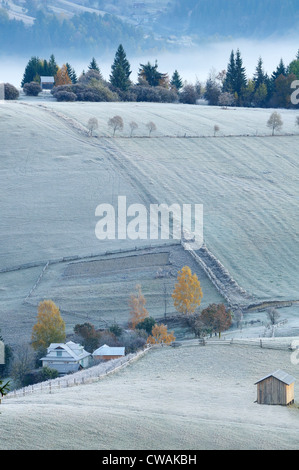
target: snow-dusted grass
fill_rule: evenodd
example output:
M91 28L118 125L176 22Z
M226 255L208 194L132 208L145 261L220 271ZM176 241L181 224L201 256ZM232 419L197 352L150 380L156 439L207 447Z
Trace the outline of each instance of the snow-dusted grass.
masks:
M297 152L299 136L294 135L296 111L280 110L284 124L281 136L271 137L266 124L272 110L252 109L227 109L186 105L133 103L58 103L50 99L23 99L18 102L0 104L0 129L2 140L0 166L1 187L0 256L1 269L35 261L40 262L40 268L1 275L4 321L31 331L38 301L57 295L57 301L70 318L73 310L81 319L96 311L96 305L102 303L99 317L106 310L117 319L119 315L125 318L127 310L118 313L117 303L111 306L111 296L118 297L122 287L129 291L142 272L121 281L121 272L105 287L98 284L95 290L81 279L79 283L67 286L60 270L52 265L29 300L32 304L20 305L36 282L46 261L67 256L86 256L120 248L133 248L137 245L144 245L144 241L120 240L101 242L95 238L95 210L98 204L105 202L116 206L118 195L126 195L128 204L141 203L147 206L152 203L204 204L204 236L207 247L221 262L240 286L257 300L298 300L298 171ZM153 279L153 271L149 277L142 274L145 283L144 287L155 314L162 311L161 285ZM124 130L113 139L107 121L116 114L121 115L125 124ZM97 137L88 139L84 130L90 117L96 117L100 123ZM221 300L215 290L205 280L204 303ZM154 121L158 129L151 138L147 138L147 121ZM139 124L135 137L129 138L129 123L132 119ZM293 322L299 307L293 306L289 310ZM214 123L220 126L219 136L213 137Z
M0 449L80 449L187 450L197 449L268 450L298 450L299 434L298 407L265 406L256 404L256 381L279 368L297 377L297 367L290 362L290 353L286 351L267 350L249 346L236 346L216 345L165 348L151 351L141 359L123 370L96 383L55 390L51 393L39 392L24 397L3 399L1 406L1 426L5 429L0 444ZM298 402L298 391L295 382L295 401Z
M265 135L270 136L272 131L267 126L267 122L274 109L246 108L232 108L224 109L220 107L200 106L193 106L180 104L140 103L127 103L123 102L109 103L58 103L54 101L47 101L47 107L56 111L60 111L70 117L75 118L82 124L87 125L89 117L96 117L99 122L98 136L112 136L111 129L107 126L108 119L119 114L124 120L124 130L115 134L124 137L130 136L130 122L134 121L138 124L138 128L133 135L137 137L148 136L146 125L149 121L154 121L158 130L152 133L152 137L170 136L174 137L191 136L214 136L214 124L218 125L221 130L217 133L218 137L237 135ZM294 110L283 110L277 110L281 115L284 124L280 133L294 133L298 134L298 127L295 122L298 112Z

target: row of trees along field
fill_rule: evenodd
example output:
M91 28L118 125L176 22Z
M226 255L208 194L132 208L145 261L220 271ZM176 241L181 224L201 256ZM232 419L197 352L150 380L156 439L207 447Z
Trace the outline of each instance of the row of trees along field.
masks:
M205 84L198 81L194 84L184 81L176 68L170 77L168 73L162 73L159 69L157 60L153 65L149 62L140 64L137 83L133 83L131 77L132 71L123 46L120 44L116 52L108 81L104 79L96 59L92 58L87 71L83 71L79 77L73 67L67 61L62 67L58 66L53 55L48 60L32 57L27 64L21 85L27 94L37 95L41 90L39 84L41 75L50 75L55 77L55 86L52 92L57 101L134 101L167 102L180 102L194 105L200 97L206 99L210 105L285 108L297 107L291 101L291 96L293 92L292 85L294 81L299 80L299 50L293 61L286 66L282 58L276 68L270 76L264 69L263 62L261 56L258 60L255 72L252 78L248 78L240 51L232 51L228 62L227 69L219 72L211 72Z
M169 345L176 340L173 330L168 332L167 319L165 318L163 323L150 316L146 306L146 300L142 292L141 286L137 284L135 292L130 295L128 302L129 312L128 327L122 327L114 321L108 329L96 329L90 322L74 325L73 334L66 335L66 326L59 309L52 300L44 300L38 305L37 320L32 329L31 344L20 345L12 350L7 346L7 360L4 371L0 371L0 377L11 377L16 387L21 387L58 377L58 372L45 367L40 367L40 358L47 354L47 349L51 343L64 343L67 339L81 344L87 351L91 353L103 344L125 347L127 354L142 348L146 345L164 344ZM178 314L177 318L181 320L182 325L192 330L196 337L216 333L220 335L232 325L232 313L222 304L211 304L200 312L199 308L203 295L200 283L196 275L192 273L189 267L185 266L178 273L177 279L172 296L174 306ZM0 382L0 392L2 396L7 393L9 384Z

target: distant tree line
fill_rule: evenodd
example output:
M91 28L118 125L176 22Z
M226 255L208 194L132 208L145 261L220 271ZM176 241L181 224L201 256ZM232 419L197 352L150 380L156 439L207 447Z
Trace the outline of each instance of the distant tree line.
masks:
M263 107L286 108L295 107L291 101L291 95L294 90L290 87L294 81L299 80L299 49L293 61L287 67L284 63L282 58L277 67L270 76L265 72L262 57L259 58L254 74L252 78L247 78L246 72L239 48L236 52L232 51L230 57L227 69L217 74L210 74L206 83L204 96L211 105L258 107Z
M22 81L22 86L27 94L36 94L38 88L32 84L39 83L41 75L51 75L55 77L55 86L51 93L59 101L124 101L151 102L196 104L198 99L203 98L211 105L226 107L230 106L255 107L291 108L299 105L292 104L291 97L293 92L292 85L299 77L299 50L290 64L285 65L282 58L277 67L270 76L265 72L262 57L259 58L253 77L248 78L241 54L239 49L231 52L226 70L211 73L204 84L198 82L194 84L184 81L176 69L171 76L167 73L160 71L157 60L154 64L149 62L140 64L136 84L131 79L131 67L121 43L117 48L108 81L104 79L96 59L92 58L87 70L82 72L79 78L73 67L67 62L60 68L56 63L54 55L48 60L32 57L27 64Z

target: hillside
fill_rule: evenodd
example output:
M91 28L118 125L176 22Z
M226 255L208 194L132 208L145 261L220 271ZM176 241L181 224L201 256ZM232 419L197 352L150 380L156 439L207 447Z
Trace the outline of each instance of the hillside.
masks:
M279 37L289 33L295 34L298 29L299 19L298 4L297 0L262 0L176 0L170 4L166 13L161 15L159 22L166 30L175 34L181 34L196 35L198 39L203 39L207 37L231 37L238 38L242 37L259 39L275 35Z
M268 0L261 2L257 0L211 0L171 0L135 2L131 0L104 1L100 0L50 0L46 2L38 0L9 0L1 3L0 14L0 54L3 56L8 54L49 55L54 52L63 54L68 53L99 55L103 56L116 50L120 43L124 44L126 51L138 55L147 52L155 54L159 51L177 52L180 47L187 48L212 41L238 39L260 40L268 38L297 37L299 18L296 0Z
M1 405L1 425L5 430L0 442L0 449L59 450L193 450L298 450L299 434L298 408L296 404L289 407L257 405L255 381L280 368L297 378L298 374L297 367L290 362L290 351L270 350L247 346L209 344L205 347L194 346L175 348L164 348L150 351L146 356L119 372L95 383L52 390L51 394L46 390L15 398L4 398ZM298 391L295 383L295 401L298 402Z
M127 204L139 203L148 207L153 203L204 204L204 242L214 258L211 266L216 276L221 275L233 303L286 302L298 301L297 278L298 254L298 181L296 111L289 110L281 111L284 126L281 134L273 137L266 125L271 110L233 108L228 110L210 107L141 103L60 103L40 98L0 105L3 118L0 123L3 151L0 162L2 213L0 224L1 297L2 301L1 326L3 336L11 341L29 338L36 316L36 308L40 300L51 298L58 304L66 319L68 332L80 320L88 318L98 326L100 322L126 321L128 317L128 298L137 281L142 283L151 315L160 317L164 314L163 280L156 277L159 268L174 271L189 263L196 269L204 290L203 305L224 300L206 274L191 260L190 255L175 247L158 248L161 240L117 240L100 241L95 237L96 207L103 202L116 206L118 196L127 196ZM282 311L283 318L289 318L289 325L279 334L296 335L298 331L298 303ZM113 139L106 121L117 113L124 118L124 130ZM86 126L90 116L98 119L99 129L93 138L88 137ZM145 125L150 119L156 123L157 130L150 139ZM148 256L144 251L137 261L135 247L145 248L150 244L153 248ZM139 124L135 137L130 138L129 122L133 119ZM241 298L234 289L231 278L249 295ZM105 253L120 249L132 252L108 257ZM175 275L167 279L169 297L175 281ZM217 137L212 136L215 122L221 127ZM226 269L231 277L226 281L219 263ZM168 312L174 311L169 298ZM266 319L263 312L256 318ZM250 320L253 314L248 314L245 320ZM207 253L199 253L203 260Z

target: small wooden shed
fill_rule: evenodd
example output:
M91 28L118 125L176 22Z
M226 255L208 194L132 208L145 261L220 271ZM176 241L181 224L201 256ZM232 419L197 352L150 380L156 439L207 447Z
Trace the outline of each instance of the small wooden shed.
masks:
M260 380L254 384L257 385L257 404L278 405L282 405L286 406L294 402L294 386L295 378L282 370L278 370L260 379Z
M40 84L42 89L45 90L49 90L53 89L55 82L54 77L52 76L41 76L40 79Z

